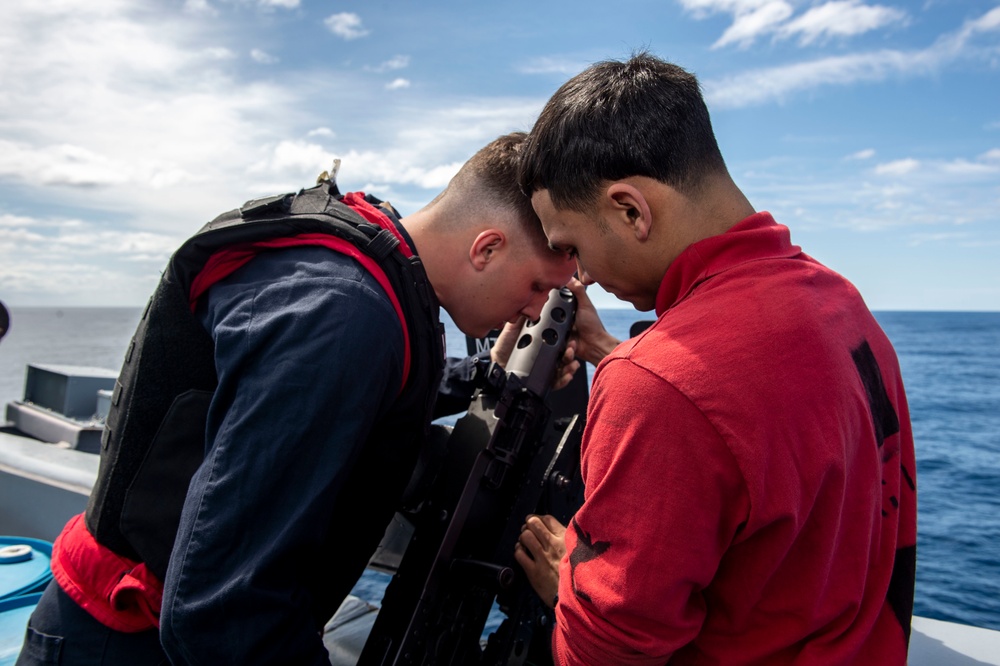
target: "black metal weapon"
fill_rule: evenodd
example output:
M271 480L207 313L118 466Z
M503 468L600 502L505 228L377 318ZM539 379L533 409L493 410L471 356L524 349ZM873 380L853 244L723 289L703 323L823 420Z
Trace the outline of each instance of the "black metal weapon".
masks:
M485 385L475 396L470 408L448 435L446 452L430 489L416 508L397 518L411 535L394 546L402 552L359 661L359 666L414 664L428 666L494 664L516 665L550 662L549 648L552 614L535 596L512 554L525 517L531 513L550 513L565 522L580 503L582 490L579 480L579 447L586 405L586 373L581 369L584 399L565 400L574 393L568 388L561 405L546 399L573 326L576 302L570 290L553 290L539 320L525 324L505 369L492 365ZM495 608L503 618L495 629L486 626Z

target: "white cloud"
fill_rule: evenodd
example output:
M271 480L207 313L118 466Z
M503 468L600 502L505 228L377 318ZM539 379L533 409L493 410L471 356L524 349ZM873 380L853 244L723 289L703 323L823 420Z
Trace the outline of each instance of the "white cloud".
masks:
M968 50L978 35L1000 31L1000 5L985 14L975 19L967 20L959 30L941 36L935 43L933 48L940 53L949 55L953 57L958 57ZM986 56L995 58L995 47L986 49Z
M218 60L230 60L236 58L236 54L230 49L223 47L209 47L202 50L202 52L211 59Z
M786 2L778 0L773 2L768 2L759 6L750 6L745 9L737 7L733 23L713 45L713 48L718 48L734 43L744 48L750 46L758 35L773 31L776 27L793 13L792 7Z
M5 20L0 23L0 78L5 92L0 97L0 189L9 205L14 194L61 208L80 206L105 226L148 230L174 227L183 235L195 230L209 217L258 194L245 166L260 159L260 146L302 133L292 128L303 119L298 91L283 82L243 81L227 70L240 63L216 57L229 48L204 30L205 21L174 12L155 17L131 18L126 3L66 1L73 5L53 14L47 3L19 3L4 8Z
M875 154L875 149L864 149L847 156L847 159L856 160L867 160L872 158Z
M397 55L374 67L366 67L365 70L379 73L403 69L409 66L410 62L410 57L405 55Z
M92 297L89 292L95 287L105 290L104 301L128 306L143 302L151 292L163 266L180 240L170 235L139 231L112 230L78 219L42 218L2 215L0 219L0 265L5 266L0 276L0 291L8 295L39 294L62 303L76 303ZM92 261L94 256L101 257L99 262Z
M18 251L34 255L47 254L58 255L63 252L79 253L98 250L107 255L168 257L173 250L175 240L168 234L143 231L126 231L103 229L98 224L77 218L43 217L4 214L0 216L0 246L8 250L11 246L9 242L12 237L20 243L30 243L18 245Z
M994 148L979 156L981 160L990 161L1000 161L1000 148Z
M949 174L974 176L985 175L1000 174L1000 166L991 164L987 164L961 159L951 161L946 162L941 165L942 172Z
M720 79L702 82L706 98L709 103L720 107L737 108L783 99L793 93L831 85L846 85L862 82L881 81L893 74L908 74L917 70L928 71L935 63L924 54L886 50L876 52L824 58L817 60L739 73Z
M209 4L207 0L185 0L183 8L184 12L192 14L201 15L215 16L218 12Z
M593 63L589 61L577 60L565 58L545 57L540 58L535 58L517 67L517 69L520 73L527 74L557 74L563 76L572 76L580 72Z
M888 49L822 58L815 60L738 73L714 80L702 81L706 99L712 105L722 108L739 108L782 100L795 93L827 86L841 86L882 81L894 76L907 77L932 73L960 59L977 58L992 62L996 56L994 51L986 50L982 52L968 47L969 39L980 33L1000 29L1000 6L980 18L967 22L962 28L944 35L927 48L906 51Z
M297 8L300 4L300 0L259 0L259 4L264 7L276 7L288 9L292 9Z
M291 172L306 177L310 174L314 177L320 173L333 159L333 154L317 144L300 141L285 140L277 144L266 158L249 168L249 173L272 173L277 174Z
M464 160L431 167L418 166L411 161L401 161L397 158L403 153L399 151L380 152L352 150L340 156L341 162L340 178L342 182L350 182L393 183L399 185L413 185L427 189L439 190L445 186L463 164Z
M928 232L951 231L958 226L978 229L976 236L990 235L996 219L998 201L995 186L1000 166L962 157L927 159L904 158L880 163L873 168L857 169L857 163L845 161L836 164L820 158L803 157L761 160L745 166L731 165L741 176L741 186L751 200L760 202L780 221L802 231L816 232L844 229L867 233L890 230L901 232L905 230ZM845 252L850 252L849 241L845 245Z
M680 4L697 19L703 19L714 13L743 13L752 12L767 4L773 0L679 0Z
M912 247L927 244L938 244L944 242L964 241L969 238L969 234L964 232L924 232L920 233L913 233L908 236L908 245Z
M388 90L398 90L408 88L410 87L411 83L410 81L404 78L397 78L392 81L386 84L385 87Z
M324 22L328 29L334 34L347 40L351 40L363 37L369 34L368 30L363 28L361 18L357 14L346 12L330 15Z
M713 45L713 49L735 44L741 48L747 48L759 38L768 35L778 38L799 37L800 44L807 45L822 38L841 37L850 37L881 28L887 25L905 20L907 15L901 10L886 6L861 4L861 0L832 0L812 7L793 19L795 8L792 3L785 0L681 0L681 5L697 19L703 19L718 13L733 15L733 22Z
M35 146L0 139L0 178L16 179L48 185L80 186L85 187L121 184L130 180L130 170L128 164L79 146L70 144Z
M877 29L890 24L904 21L907 17L906 13L894 8L878 5L862 5L859 0L834 0L812 8L800 16L782 26L777 33L781 36L800 36L800 44L806 45L825 37L850 37Z
M872 171L875 175L897 178L905 176L912 179L908 181L894 181L898 187L901 182L909 182L907 186L916 189L923 189L948 183L961 185L988 182L1000 174L1000 164L995 161L1000 155L993 155L986 153L974 159L959 157L947 159L926 159L904 158L883 163L876 165Z
M253 60L261 64L273 64L279 62L279 59L263 50L255 48L250 51L250 55Z
M997 6L979 18L968 21L963 28L963 34L969 34L990 32L997 31L1000 27L1000 6Z
M105 225L136 230L175 229L182 238L215 214L253 197L294 190L312 181L336 152L349 153L353 143L387 157L386 166L365 156L365 171L353 182L381 182L409 204L422 205L433 195L404 188L437 188L448 180L442 175L501 132L530 127L542 100L415 98L404 115L389 105L368 103L381 93L341 70L325 71L329 85L317 90L314 72L295 72L276 79L248 80L236 76L240 62L210 57L205 44L228 48L205 30L205 22L174 14L132 20L113 0L95 4L69 0L74 11L56 10L45 3L18 3L0 24L0 79L5 83L0 102L0 193L20 191L60 207L82 206ZM326 110L362 105L371 110L356 120ZM346 136L339 146L330 140Z
M906 158L877 165L873 171L878 175L884 175L895 176L907 174L917 170L920 166L920 162L912 158Z

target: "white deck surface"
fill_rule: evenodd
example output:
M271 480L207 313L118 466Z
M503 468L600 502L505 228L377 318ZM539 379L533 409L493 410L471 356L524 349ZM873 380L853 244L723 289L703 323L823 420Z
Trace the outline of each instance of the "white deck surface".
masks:
M1000 665L1000 632L966 625L920 617L913 617L908 662L910 666L965 666Z

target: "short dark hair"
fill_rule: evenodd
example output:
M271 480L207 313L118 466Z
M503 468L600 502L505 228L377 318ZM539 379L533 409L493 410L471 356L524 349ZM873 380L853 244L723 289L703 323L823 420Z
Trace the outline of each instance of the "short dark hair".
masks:
M686 193L693 193L706 175L726 170L712 127L709 114L696 77L682 68L641 51L626 61L604 61L593 65L562 85L544 107L531 132L522 156L518 180L523 191L530 195L538 190L547 189L555 207L584 211L594 202L600 182L618 180L631 176L650 177Z

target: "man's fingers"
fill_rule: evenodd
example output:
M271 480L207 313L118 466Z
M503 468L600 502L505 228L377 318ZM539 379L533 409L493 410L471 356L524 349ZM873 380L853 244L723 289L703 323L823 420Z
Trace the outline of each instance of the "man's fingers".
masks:
M547 514L539 518L545 525L548 530L554 535L560 538L564 537L567 528L557 519L551 515Z
M498 337L496 342L491 350L491 360L502 367L505 366L515 345L526 317L521 315L516 322L509 322L505 324Z
M551 532L546 524L536 515L531 515L526 519L525 528L521 533L520 540L523 543L530 540L533 544L537 543L543 549L547 549L550 542Z
M547 554L541 548L532 529L526 529L521 533L520 540L515 544L514 553L515 561L522 567L529 582L542 601L552 608L559 583L559 560L554 558L551 553Z
M519 539L536 557L542 556L552 560L559 560L565 553L565 546L564 542L565 528L554 516L548 515L541 516L535 515L529 515L526 520Z

